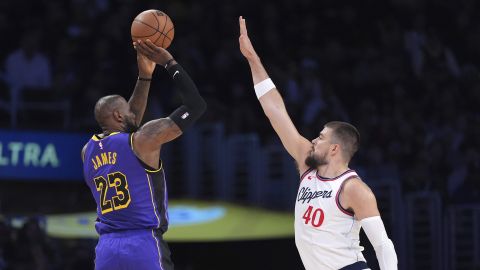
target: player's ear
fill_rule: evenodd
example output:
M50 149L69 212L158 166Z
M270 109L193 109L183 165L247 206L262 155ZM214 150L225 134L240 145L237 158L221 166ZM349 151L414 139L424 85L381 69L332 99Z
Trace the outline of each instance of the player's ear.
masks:
M123 118L123 117L119 110L113 110L112 115L113 113L113 117L115 121L122 122Z
M341 151L340 146L339 144L332 144L331 143L330 148L333 154L337 154Z

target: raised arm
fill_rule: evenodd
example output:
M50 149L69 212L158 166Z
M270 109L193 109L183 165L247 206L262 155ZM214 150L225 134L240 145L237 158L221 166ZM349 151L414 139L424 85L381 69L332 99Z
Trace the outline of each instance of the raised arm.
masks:
M139 71L139 75L133 92L128 102L131 110L135 115L135 125L140 126L146 108L150 85L151 80L154 69L155 69L156 63L150 60L144 55L138 52L137 53L137 63Z
M143 125L133 136L134 142L133 146L134 150L141 159L149 165L158 162L159 153L161 145L178 137L200 117L206 109L206 104L204 100L200 95L196 86L188 74L173 58L169 52L162 48L158 47L148 40L147 42L135 43L135 48L149 59L165 67L169 74L172 78L182 100L183 104L167 117L150 121Z
M287 151L297 162L300 173L303 173L307 168L304 162L309 152L312 148L312 143L302 136L301 136L288 115L283 99L271 81L268 81L269 76L262 64L260 59L255 51L251 42L248 36L245 19L239 17L240 31L240 35L239 40L241 52L248 61L251 71L252 77L260 103L273 128L280 138L284 147Z

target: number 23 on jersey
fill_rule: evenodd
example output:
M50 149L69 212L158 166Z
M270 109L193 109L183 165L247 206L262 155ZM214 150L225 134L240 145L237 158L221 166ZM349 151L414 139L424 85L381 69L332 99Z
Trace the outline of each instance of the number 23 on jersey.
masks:
M96 189L100 194L100 201L101 213L104 214L116 210L127 208L131 201L130 194L128 188L128 184L126 176L120 172L109 173L106 180L103 176L101 176L94 178ZM108 188L115 188L116 195L115 195L110 199L106 199Z

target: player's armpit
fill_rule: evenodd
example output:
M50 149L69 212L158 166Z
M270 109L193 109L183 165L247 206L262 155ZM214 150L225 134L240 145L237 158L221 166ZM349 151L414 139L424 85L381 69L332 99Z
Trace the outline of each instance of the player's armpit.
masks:
M133 135L134 143L133 147L136 152L149 152L158 151L161 145L174 139L182 134L181 130L176 123L169 118L162 118L147 122Z
M371 190L363 181L356 177L345 181L340 196L339 201L343 208L353 210L356 219L360 220L364 218L380 215L377 204L375 196Z

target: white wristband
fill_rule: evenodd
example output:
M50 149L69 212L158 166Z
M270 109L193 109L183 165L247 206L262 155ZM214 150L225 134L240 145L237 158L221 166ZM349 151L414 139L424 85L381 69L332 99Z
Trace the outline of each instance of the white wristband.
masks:
M276 87L273 82L270 78L268 78L254 85L255 92L258 99L269 91Z

